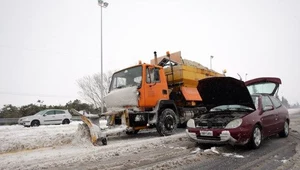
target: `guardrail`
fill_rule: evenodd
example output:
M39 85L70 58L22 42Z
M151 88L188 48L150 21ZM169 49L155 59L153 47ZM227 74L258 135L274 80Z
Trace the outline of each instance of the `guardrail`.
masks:
M0 118L0 125L11 125L18 124L18 122L19 118ZM80 116L72 116L71 120L74 121L79 121L81 120Z

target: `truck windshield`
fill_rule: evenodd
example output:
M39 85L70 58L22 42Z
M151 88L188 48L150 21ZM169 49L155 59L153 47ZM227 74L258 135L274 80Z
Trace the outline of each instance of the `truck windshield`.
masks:
M118 89L126 87L135 86L140 87L142 78L142 66L137 66L132 68L131 68L120 71L113 74L109 91L111 91L115 89Z

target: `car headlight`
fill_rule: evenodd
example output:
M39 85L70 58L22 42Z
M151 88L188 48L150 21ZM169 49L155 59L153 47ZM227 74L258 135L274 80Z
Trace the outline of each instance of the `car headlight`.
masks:
M241 118L233 120L226 125L225 129L231 129L239 127L242 123L242 119Z
M195 128L195 123L194 119L190 119L187 123L187 127L190 128Z

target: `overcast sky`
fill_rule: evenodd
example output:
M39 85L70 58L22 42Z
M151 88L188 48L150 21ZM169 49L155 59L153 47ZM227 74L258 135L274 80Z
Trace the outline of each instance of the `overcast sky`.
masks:
M196 61L208 67L210 63L210 55L214 56L212 63L213 69L221 73L223 69L227 69L227 75L238 78L237 72L244 78L246 73L248 79L264 76L280 77L283 83L280 89L279 96L285 96L292 104L300 100L300 5L300 0L166 0L107 0L109 6L103 10L103 49L104 71L115 70L137 64L138 60L148 63L153 56L153 51L157 51L159 56L164 55L166 51L174 52L181 51L184 58ZM36 102L38 100L43 100L45 104L62 104L80 97L78 93L79 89L75 81L85 76L100 72L100 8L95 0L0 0L0 107L7 103L19 106Z

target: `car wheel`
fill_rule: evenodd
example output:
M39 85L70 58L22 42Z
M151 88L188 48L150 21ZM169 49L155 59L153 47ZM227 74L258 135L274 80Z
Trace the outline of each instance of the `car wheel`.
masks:
M285 121L283 130L280 132L279 131L279 136L282 137L287 137L289 134L289 125L288 121Z
M158 133L162 136L167 136L171 135L175 132L177 125L175 112L171 109L167 109L169 108L166 109L162 111L157 124L156 127Z
M63 124L69 124L70 122L70 120L68 119L64 119L62 123Z
M260 147L262 140L262 135L261 128L257 125L255 125L252 131L252 133L249 143L249 147L252 149L256 149Z
M36 127L40 125L40 122L38 120L34 120L31 122L31 126L32 126Z

